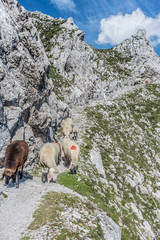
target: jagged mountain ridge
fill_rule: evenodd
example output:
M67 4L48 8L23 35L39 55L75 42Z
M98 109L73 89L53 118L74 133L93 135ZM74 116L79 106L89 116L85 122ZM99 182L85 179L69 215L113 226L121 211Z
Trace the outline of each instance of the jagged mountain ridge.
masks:
M109 50L98 50L87 44L84 40L84 32L79 30L74 23L72 17L66 20L60 19L55 19L38 12L30 13L30 14L36 27L39 30L41 39L43 43L48 57L51 63L51 77L56 85L61 89L65 97L65 102L77 104L84 104L90 101L103 99L107 97L110 93L132 85L136 78L151 78L151 82L159 81L160 73L160 62L159 58L146 38L145 30L140 30L133 36L126 40L121 44Z

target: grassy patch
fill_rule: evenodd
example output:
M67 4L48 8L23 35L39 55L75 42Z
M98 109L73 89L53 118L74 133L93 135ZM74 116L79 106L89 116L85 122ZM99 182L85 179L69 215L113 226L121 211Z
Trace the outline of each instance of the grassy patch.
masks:
M46 21L41 21L37 20L36 25L37 28L40 32L40 37L46 51L46 52L50 52L51 48L55 45L50 41L54 38L58 38L58 36L62 31L63 29L62 24L66 22L66 20L63 20L56 19L52 20L53 21L49 20L46 25Z
M144 187L148 181L156 192L155 178L152 176L151 171L157 170L156 158L156 154L159 155L158 148L158 140L156 140L156 127L160 120L159 118L160 114L160 93L158 85L146 86L142 95L141 89L137 90L133 93L114 101L112 105L100 106L100 105L86 109L88 120L92 120L94 126L87 129L87 139L86 143L88 147L88 153L92 147L92 143L96 144L100 151L108 182L114 183L118 188L116 196L122 200L120 204L114 198L114 192L110 184L107 192L107 197L102 199L105 202L103 207L112 219L116 218L116 222L120 222L122 225L122 240L135 239L139 239L138 232L138 228L142 226L141 221L133 211L126 208L127 204L132 202L136 203L137 208L141 209L143 217L148 221L155 233L159 230L160 225L154 222L156 216L152 210L159 208L159 203L155 201L152 197L148 195L147 198L139 192L137 187L131 187L126 181L126 176L130 177L130 179L134 180L134 171L135 171L144 176L145 181L143 183ZM127 170L126 165L128 165L132 170ZM108 208L107 203L113 205L109 208ZM110 171L114 165L114 172ZM133 199L129 196L132 194ZM114 174L114 178L110 176ZM116 209L112 209L115 205ZM107 118L105 113L107 113ZM117 211L118 208L119 214Z
M60 142L61 141L64 135L63 136L63 131L62 127L60 128L58 128L57 133L57 138Z
M33 215L34 221L29 225L28 229L27 238L28 236L32 239L35 239L34 237L32 238L32 234L34 231L39 229L43 226L47 226L46 231L45 229L47 235L50 234L53 236L53 239L61 240L62 239L81 239L90 237L93 239L103 239L103 234L92 205L87 201L83 201L74 195L54 192L48 192L43 198L39 207ZM78 214L74 215L76 211ZM67 223L68 219L70 221ZM92 221L92 224L89 222ZM38 239L38 234L37 237Z
M31 171L31 175L37 177L41 176L41 167L39 163L37 166L36 164L36 166L32 172Z
M78 181L78 175L69 174L67 172L59 174L58 179L58 183L72 189L77 192L83 196L85 196L90 197L92 195L92 191L90 187L91 186L89 186L81 181Z
M58 179L58 183L67 187L75 191L83 196L85 196L90 200L97 204L99 208L100 208L107 212L108 216L112 217L113 220L117 223L118 223L118 214L113 210L115 210L114 207L110 206L109 203L109 199L114 199L114 194L113 194L108 190L106 191L104 196L103 196L97 192L97 191L94 187L95 185L94 178L90 179L84 176L80 176L80 179L78 175L72 175L67 173L63 173L59 175Z
M73 80L69 80L65 78L59 73L58 69L56 69L51 63L50 76L53 82L54 86L54 90L56 94L58 99L63 101L66 94L70 94L72 86L74 82L74 78Z
M78 233L71 231L66 228L65 229L64 228L62 232L58 237L57 235L56 240L72 239L75 240L73 239L80 240L81 240L81 238Z
M0 193L2 194L4 198L8 198L8 195L6 193L2 192Z
M43 200L41 204L38 209L34 212L33 216L34 220L29 226L28 229L33 230L39 229L42 225L43 226L47 224L47 222L52 222L54 219L57 226L57 222L60 217L60 213L62 209L59 203L61 202L61 199L64 199L64 195L65 195L66 199L66 206L68 207L72 206L72 203L75 203L75 200L69 196L68 197L64 194L59 194L50 192L51 193L49 193L43 197Z
M20 239L22 240L30 240L30 238L31 237L25 236Z
M99 59L103 59L104 65L106 69L106 71L102 74L101 78L103 82L104 81L108 80L109 77L112 73L112 76L114 76L119 79L123 79L127 77L131 76L131 71L127 66L128 62L130 62L132 58L130 57L123 56L123 54L111 48L111 49L106 50L104 49L95 49L97 56L98 56L97 61L97 68L99 64ZM117 75L114 74L119 74Z

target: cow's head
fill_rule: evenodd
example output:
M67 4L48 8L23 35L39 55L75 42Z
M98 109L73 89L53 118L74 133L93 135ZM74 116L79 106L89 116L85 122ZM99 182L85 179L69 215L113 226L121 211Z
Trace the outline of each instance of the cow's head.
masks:
M47 179L48 177L48 181L49 183L52 178L54 182L56 182L58 177L58 170L54 168L50 168L48 174Z

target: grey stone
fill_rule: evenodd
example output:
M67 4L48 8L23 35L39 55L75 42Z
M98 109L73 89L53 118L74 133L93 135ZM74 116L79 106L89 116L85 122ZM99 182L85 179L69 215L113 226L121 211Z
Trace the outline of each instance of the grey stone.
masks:
M38 153L42 143L48 141L53 141L55 137L55 130L62 120L62 114L57 115L58 107L58 103L54 91L54 87L49 75L50 63L47 57L43 46L39 37L37 30L32 23L31 19L28 18L28 12L15 1L8 0L4 1L0 0L0 8L1 12L0 17L0 32L1 38L0 43L1 47L0 56L0 72L1 90L0 108L3 109L0 113L1 134L0 147L1 156L0 161L4 158L5 149L10 140L22 139L23 135L23 129L26 124L27 128L27 136L26 140L30 146L31 155L28 160L27 164L33 166L39 161ZM4 107L2 107L2 102L3 100Z
M5 150L7 146L10 141L10 135L9 130L7 126L6 117L4 111L1 95L0 96L0 166L1 168L4 164L4 158Z
M119 226L109 217L107 216L105 212L99 212L98 215L99 222L102 229L104 235L104 239L107 240L121 240L121 230Z
M99 51L88 45L84 40L84 32L78 29L78 28L74 23L72 18L68 18L67 21L60 19L56 20L64 31L60 31L56 34L54 34L50 41L50 50L48 52L48 56L54 67L60 75L67 79L72 84L68 87L62 87L61 91L67 104L81 105L92 102L94 100L101 100L105 99L112 94L112 95L116 92L122 92L124 88L128 88L134 84L135 79L140 77L145 78L150 78L152 83L156 81L160 82L160 61L146 37L146 30L139 30L136 34L125 40L119 45L108 51ZM41 13L36 12L36 14L32 15L32 20L35 25L40 24L42 28L51 26L55 20L52 18ZM39 29L40 35L43 31ZM45 36L42 36L43 40L45 40Z

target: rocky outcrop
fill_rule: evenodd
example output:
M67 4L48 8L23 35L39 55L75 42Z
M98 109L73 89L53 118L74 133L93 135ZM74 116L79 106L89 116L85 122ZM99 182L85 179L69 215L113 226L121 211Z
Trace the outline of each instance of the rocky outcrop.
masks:
M100 224L103 231L104 237L105 240L121 240L121 230L119 226L110 218L104 213L106 212L99 212L98 218L99 216L100 220Z
M3 152L4 152L6 144L9 143L10 139L23 139L25 134L25 140L29 141L31 152L28 162L29 166L38 161L38 151L42 143L48 140L53 140L55 131L57 126L60 122L66 110L66 105L58 105L52 81L49 77L50 65L43 46L39 37L37 30L28 17L28 12L15 0L0 0L0 80L1 88L0 93L2 97L4 108L1 114L2 115L6 116L6 121L5 125L9 132L10 138L6 137L5 143L2 145L3 151L1 154L0 162L4 156ZM57 112L60 107L61 111L57 117Z
M4 151L7 145L7 144L10 140L10 135L7 125L6 120L6 116L4 114L4 110L2 101L1 96L0 94L0 159L1 159L0 163L0 167L4 166L3 165L4 157Z
M159 81L160 77L160 59L157 55L152 47L146 37L146 31L144 30L138 30L136 34L125 40L119 45L113 48L120 53L122 53L124 57L130 57L131 59L130 64L130 68L135 78L141 77L142 78L150 78L152 82Z
M72 104L83 104L89 100L91 93L91 89L94 88L94 83L97 77L94 73L94 69L97 67L97 63L93 61L96 55L92 47L89 46L84 40L84 32L79 30L77 26L74 23L72 18L68 18L67 20L59 19L54 19L43 14L38 12L30 13L31 18L33 22L39 31L43 43L47 54L51 63L51 66L54 70L54 75L53 77L57 76L57 80L56 83L58 84L60 79L61 83L63 77L63 82L61 90L63 93L65 102ZM60 75L58 78L57 74Z

